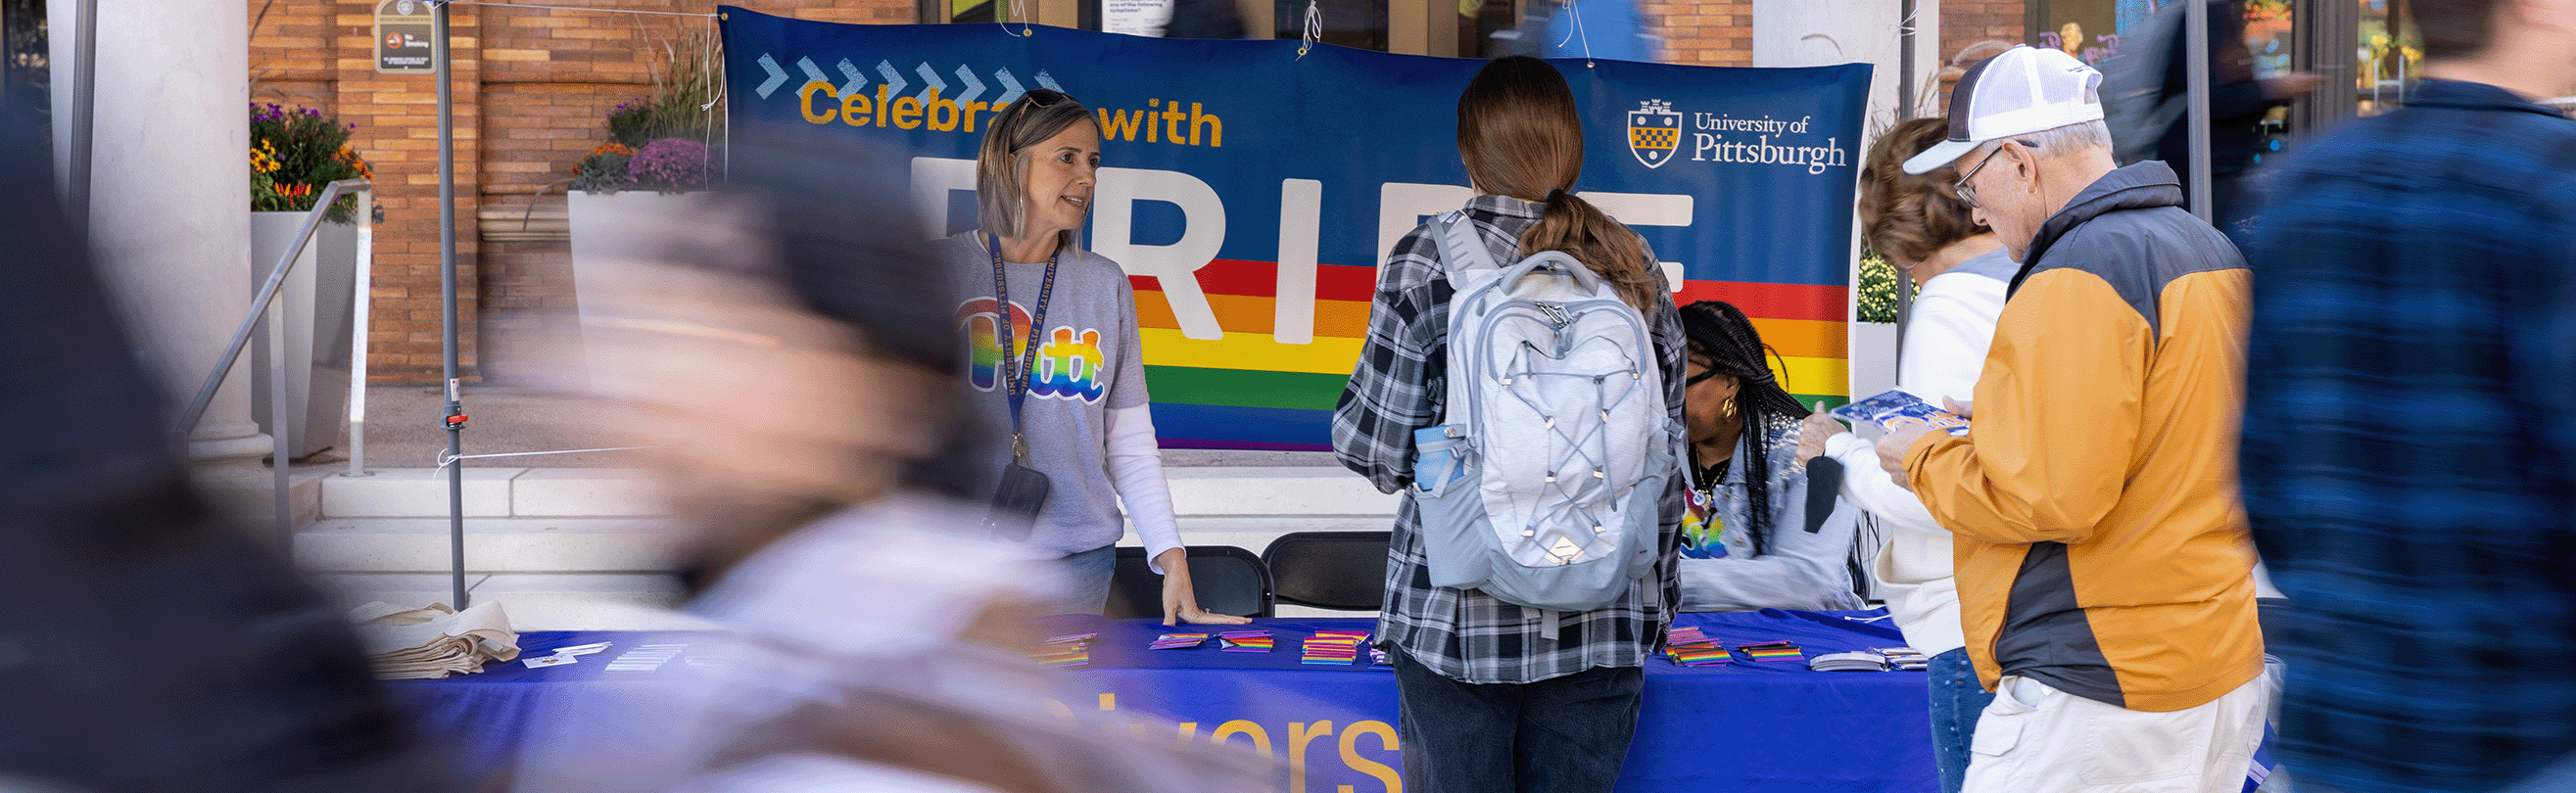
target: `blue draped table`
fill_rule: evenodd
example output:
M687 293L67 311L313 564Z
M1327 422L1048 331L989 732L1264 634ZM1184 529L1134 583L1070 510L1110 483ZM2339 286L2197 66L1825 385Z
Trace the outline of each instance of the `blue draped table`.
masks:
M1065 700L1041 704L1060 716L1137 732L1149 740L1217 741L1270 757L1284 793L1333 793L1346 784L1355 793L1390 790L1397 773L1395 684L1391 672L1366 662L1335 666L1300 664L1301 641L1321 630L1374 630L1372 619L1264 619L1249 627L1271 630L1277 641L1272 653L1223 653L1213 638L1197 649L1152 651L1144 648L1158 633L1232 631L1225 626L1165 627L1157 622L1056 616L1042 626L1051 635L1096 632L1088 664L1066 668ZM1692 669L1650 659L1640 722L1618 790L1639 793L1697 789L1759 792L1928 793L1939 790L1929 739L1925 674L1918 672L1815 672L1794 661L1748 662ZM420 713L427 732L458 750L468 767L482 771L506 766L541 698L556 687L646 685L666 683L662 672L608 670L608 661L643 644L692 642L687 633L535 632L522 635L523 657L547 655L554 648L609 640L613 646L576 664L531 669L515 662L453 679L391 683L396 696ZM1892 625L1875 613L1766 612L1682 615L1677 625L1696 625L1729 646L1780 639L1799 643L1807 655L1903 644Z

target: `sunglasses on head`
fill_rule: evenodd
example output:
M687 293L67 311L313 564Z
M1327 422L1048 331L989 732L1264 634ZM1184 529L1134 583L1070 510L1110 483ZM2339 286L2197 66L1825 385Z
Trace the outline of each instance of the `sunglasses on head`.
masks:
M1050 107L1056 104L1071 99L1068 95L1054 90L1041 88L1027 91L1020 103L1024 109L1037 109Z

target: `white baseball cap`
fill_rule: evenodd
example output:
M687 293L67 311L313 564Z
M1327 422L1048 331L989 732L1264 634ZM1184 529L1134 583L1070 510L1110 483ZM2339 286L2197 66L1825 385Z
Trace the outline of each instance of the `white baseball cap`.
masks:
M1903 170L1908 174L1924 174L1948 165L1986 141L2104 119L2104 109L2098 91L2104 75L2060 50L2022 45L1995 55L1971 67L1957 83L1950 104L1947 139L1905 162Z

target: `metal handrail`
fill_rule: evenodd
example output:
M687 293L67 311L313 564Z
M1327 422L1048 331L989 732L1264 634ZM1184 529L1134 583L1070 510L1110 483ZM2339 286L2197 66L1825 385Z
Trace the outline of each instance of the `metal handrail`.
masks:
M270 357L270 412L272 424L275 517L281 542L291 540L292 516L288 507L289 467L287 386L282 310L276 299L284 281L330 209L346 190L357 198L358 247L354 277L357 301L353 307L352 415L353 450L363 433L363 396L372 250L372 185L367 179L350 179L327 183L295 236L254 297L252 306L173 430L183 447L255 331L265 335ZM352 451L352 475L362 475L362 452Z

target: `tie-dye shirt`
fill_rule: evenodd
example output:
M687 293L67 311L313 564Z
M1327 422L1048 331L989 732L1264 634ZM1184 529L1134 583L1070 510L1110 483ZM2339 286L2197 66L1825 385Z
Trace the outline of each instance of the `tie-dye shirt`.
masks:
M1125 534L1124 519L1106 464L1107 410L1145 405L1148 401L1132 287L1118 264L1097 254L1068 252L1059 259L1055 285L1048 305L1021 412L1021 429L1030 449L1031 466L1051 478L1051 491L1027 544L1066 556L1115 544ZM990 254L979 232L955 234L940 246L958 280L956 294L968 296L957 310L972 409L1007 441L1011 417L996 329L997 301ZM1031 336L1029 324L1044 282L1046 263L1005 263L1014 355L1022 353ZM995 443L991 471L999 471L1010 460L1009 444Z
M1799 424L1795 417L1774 418L1766 440L1769 471L1747 472L1751 435L1739 439L1733 465L1715 484L1692 481L1690 518L1686 520L1681 555L1676 564L1684 611L1731 611L1777 608L1832 610L1864 608L1869 568L1882 541L1874 524L1866 526L1838 499L1818 532L1806 533L1806 472L1795 460ZM1751 534L1748 476L1763 476L1769 483L1770 526L1766 552L1756 555Z

